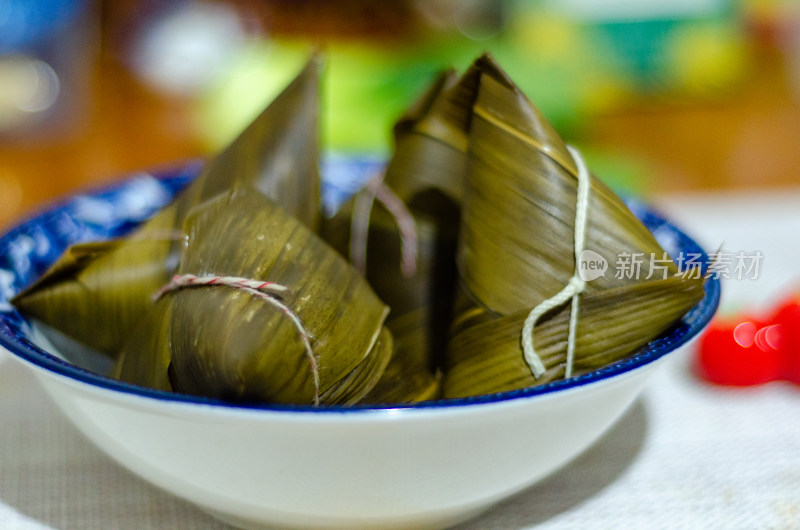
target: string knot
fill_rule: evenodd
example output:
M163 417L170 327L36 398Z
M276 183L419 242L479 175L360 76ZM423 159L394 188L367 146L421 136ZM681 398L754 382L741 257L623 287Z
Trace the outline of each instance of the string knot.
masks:
M582 293L584 291L586 283L583 279L577 276L572 276L568 282L568 287L570 287L573 293L578 294Z
M573 275L559 293L541 302L529 312L523 326L521 340L525 361L529 366L535 378L540 377L546 369L534 346L534 328L540 317L549 311L571 300L571 308L568 332L567 353L565 372L565 378L571 377L574 357L580 295L585 288L585 282L579 275L580 266L579 259L584 247L591 182L591 177L587 167L580 153L572 147L568 147L578 169L577 186L576 213L574 231L574 253L575 259Z

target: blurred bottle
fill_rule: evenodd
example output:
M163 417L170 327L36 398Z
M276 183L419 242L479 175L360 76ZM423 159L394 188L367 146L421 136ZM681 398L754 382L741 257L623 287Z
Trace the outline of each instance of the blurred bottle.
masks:
M68 132L78 122L85 105L89 91L92 55L95 39L94 8L89 0L0 0L0 137L3 141L16 140L42 141Z

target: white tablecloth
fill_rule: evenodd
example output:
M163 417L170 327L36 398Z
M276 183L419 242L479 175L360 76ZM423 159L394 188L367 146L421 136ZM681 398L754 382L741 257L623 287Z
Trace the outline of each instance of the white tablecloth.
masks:
M559 473L503 503L481 517L463 525L459 529L677 528L800 529L800 386L778 383L750 389L728 389L706 385L693 376L689 367L692 349L683 349L657 374L628 413L592 448ZM71 427L24 368L8 358L0 364L0 529L30 530L47 528L77 530L124 528L214 529L224 527L201 511L154 488L118 467ZM726 250L762 250L765 266L759 280L725 281L724 303L727 307L766 305L784 285L800 285L800 207L800 191L774 194L665 198L658 203L709 248L717 248L724 240Z

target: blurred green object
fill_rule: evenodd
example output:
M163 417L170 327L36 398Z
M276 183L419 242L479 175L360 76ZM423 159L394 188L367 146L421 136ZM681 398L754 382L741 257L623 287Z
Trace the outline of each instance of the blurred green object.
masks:
M508 70L522 82L544 114L562 130L569 130L576 117L571 97L564 97L563 83L557 81L558 73L547 66L530 65L508 38L502 35L485 41L474 41L458 33L444 33L415 43L375 44L362 43L332 44L324 49L327 61L323 91L323 110L322 114L323 144L333 151L388 154L391 144L390 127L415 97L446 67L465 68L474 56L488 49L508 66ZM224 76L201 98L197 110L200 130L212 149L230 141L297 71L313 50L309 44L297 41L260 40L246 46Z
M527 61L551 67L561 73L557 81L572 89L573 103L586 112L593 113L614 110L642 98L679 99L719 96L737 85L747 71L749 56L744 24L736 0L698 0L691 2L652 0L629 1L571 0L524 0L517 3L516 15L507 31Z
M381 40L358 37L328 42L323 48L328 60L323 97L323 143L334 152L388 154L392 140L387 132L402 112L442 69L453 67L462 71L474 56L489 51L506 69L538 109L568 139L604 113L618 110L644 99L679 100L722 97L747 73L748 52L740 15L733 0L699 0L695 2L568 0L520 0L506 3L496 33L478 36L457 26L456 20L449 26L421 29L406 37ZM308 41L264 37L247 45L197 106L200 128L212 149L225 144L256 114L299 69L312 50Z
M422 60L411 50L393 50L372 49L366 46L349 45L326 48L326 70L324 78L322 112L323 145L336 151L385 153L389 151L391 125L415 95L420 92L441 68L437 61ZM198 111L201 129L212 147L222 144L239 131L277 92L296 72L311 52L310 46L297 42L259 41L247 48L230 68L229 72L201 101Z
M579 144L578 146L593 174L616 192L625 195L640 197L647 197L655 187L649 176L653 173L653 168L643 159L624 154L603 150L588 144Z

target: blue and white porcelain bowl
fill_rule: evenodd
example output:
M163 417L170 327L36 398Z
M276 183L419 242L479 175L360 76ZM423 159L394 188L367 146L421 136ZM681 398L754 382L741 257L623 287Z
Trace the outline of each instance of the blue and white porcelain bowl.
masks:
M237 406L218 401L146 389L110 379L96 366L81 366L68 361L37 334L35 326L11 307L7 301L38 276L72 243L122 235L163 205L198 171L197 164L156 177L142 174L107 189L75 196L23 222L0 237L0 342L16 359L30 367L57 404L94 443L128 469L165 490L194 503L223 520L242 527L442 527L469 518L560 468L596 440L629 406L666 355L693 338L710 320L719 302L719 281L708 279L705 297L674 329L629 359L583 376L538 387L484 396L397 407L337 407ZM328 159L324 194L329 205L338 201L378 167L379 161ZM638 202L630 206L670 253L703 253L699 246L670 223Z

